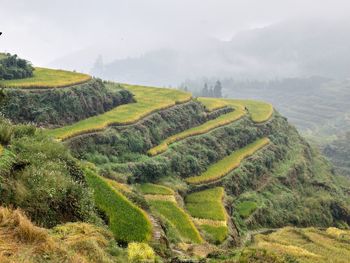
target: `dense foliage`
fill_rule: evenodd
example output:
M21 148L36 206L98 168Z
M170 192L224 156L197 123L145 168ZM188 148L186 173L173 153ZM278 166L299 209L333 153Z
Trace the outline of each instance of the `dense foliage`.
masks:
M64 146L50 139L43 135L32 126L20 125L16 126L1 118L0 123L0 143L7 145L4 151L4 154L0 156L0 198L2 205L19 207L35 222L41 225L49 227L65 222L86 221L97 222L92 195L90 191L86 186L83 173L77 162L70 154Z
M120 105L132 102L133 98L132 94L126 90L119 87L113 88L107 88L101 80L95 79L90 82L69 88L53 89L42 91L29 91L22 89L6 89L2 92L1 103L2 112L7 117L17 123L31 122L41 126L60 126L70 124L83 119L106 112Z
M324 147L323 152L332 162L334 164L338 171L344 175L350 176L350 132L349 132L344 135L340 136L335 140Z
M31 64L27 61L23 59L18 58L18 55L5 54L0 57L0 80L5 80L20 79L25 78L32 77L34 69Z

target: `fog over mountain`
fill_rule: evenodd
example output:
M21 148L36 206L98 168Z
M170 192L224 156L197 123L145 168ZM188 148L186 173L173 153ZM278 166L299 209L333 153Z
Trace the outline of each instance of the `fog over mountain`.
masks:
M185 49L161 49L146 53L140 56L123 59L117 59L111 62L96 64L91 73L101 77L113 80L154 85L175 85L186 79L193 79L205 77L210 78L214 77L221 78L231 77L241 79L258 79L267 80L276 78L318 76L343 79L349 77L350 57L348 50L350 43L350 24L344 21L316 20L292 20L275 24L258 29L243 31L237 34L229 41L222 41L211 38L199 40L198 45Z

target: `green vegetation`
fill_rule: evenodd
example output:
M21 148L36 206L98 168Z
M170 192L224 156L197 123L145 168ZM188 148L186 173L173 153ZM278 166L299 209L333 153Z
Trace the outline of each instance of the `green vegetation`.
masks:
M138 241L138 242L147 241L151 238L152 226L145 212L133 204L125 197L114 188L109 185L108 182L94 172L93 170L86 168L85 170L86 174L86 178L89 185L94 191L95 202L99 209L105 213L108 217L109 227L114 235L115 239L119 242L123 242Z
M217 245L223 243L221 242L225 241L228 235L228 230L227 226L219 226L205 225L206 224L198 226L200 229L205 232L210 243L217 244Z
M238 212L241 217L246 218L252 214L257 208L257 206L256 202L250 201L242 201L244 202L240 202L235 208L236 208Z
M342 174L348 176L350 176L350 162L349 158L350 154L350 132L347 133L341 136L337 136L337 139L328 144L324 147L323 152L331 161L335 166L337 170L338 171Z
M133 97L130 92L118 86L109 89L101 80L94 79L86 83L67 88L41 90L37 91L22 89L4 89L1 93L0 101L2 112L6 117L17 123L34 123L38 126L51 127L55 127L74 123L80 120L103 113L123 104L133 102Z
M33 71L34 69L29 62L23 59L18 58L17 55L15 55L0 53L0 80L4 80L21 79L31 77L33 76ZM0 81L0 85L1 87L1 83Z
M223 207L224 189L221 187L217 187L202 191L197 192L187 195L185 199L186 207L192 217L215 220L219 220L226 221L226 215L224 205Z
M93 222L99 222L94 209L94 204L91 192L86 186L83 173L79 166L77 160L73 158L64 146L45 136L33 126L25 125L14 125L5 119L0 119L0 143L7 146L0 158L0 199L3 206L19 207L36 223L42 226L51 227L61 223L78 221Z
M211 182L217 180L226 175L239 166L243 159L250 156L260 149L265 146L270 142L268 138L263 138L258 140L251 144L250 144L243 148L233 152L232 154L228 156L216 163L211 166L201 175L187 178L186 181L191 184L199 184Z
M228 233L228 229L226 225L226 214L224 206L223 207L224 189L221 187L217 187L202 191L193 193L186 196L185 200L186 208L191 216L197 219L205 219L203 220L196 220L197 224L199 225L200 229L206 233L206 237L211 243L218 244L222 243L227 237Z
M154 156L161 153L166 151L169 145L173 143L184 139L193 136L197 135L204 134L216 128L221 127L228 124L233 122L241 118L245 113L241 107L236 109L232 112L222 115L217 118L213 120L209 120L209 121L201 125L187 130L177 134L169 137L160 144L153 148L148 151L148 155Z
M136 103L121 106L107 112L106 113L83 120L71 125L48 131L48 134L58 139L64 140L76 136L87 133L103 130L109 126L114 125L125 125L134 123L152 113L159 110L165 109L178 103L186 102L191 99L191 94L189 93L176 90L157 88L139 86L123 85L124 87L135 95Z
M181 237L183 242L196 243L202 243L202 239L198 231L194 225L190 218L175 202L159 200L149 200L148 202L151 204L152 208L165 218L169 223L175 227Z
M91 80L91 76L85 74L68 71L62 70L56 70L44 68L35 68L34 72L32 77L28 78L17 79L11 80L6 80L0 81L0 85L1 85L7 88L12 88L35 89L39 89L58 88L67 87L75 85L84 83Z
M174 191L171 189L167 187L160 185L153 184L149 183L147 183L139 186L140 191L144 194L159 195L174 195Z

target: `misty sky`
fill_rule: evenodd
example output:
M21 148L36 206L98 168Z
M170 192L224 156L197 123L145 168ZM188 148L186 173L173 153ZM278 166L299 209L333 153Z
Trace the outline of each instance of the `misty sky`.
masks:
M295 19L309 17L319 17L327 19L335 19L349 17L350 13L350 5L349 0L214 0L116 0L83 1L65 0L56 1L39 0L0 0L0 31L4 32L0 39L0 50L16 53L30 60L36 65L46 65L55 59L75 52L93 47L112 48L118 58L135 56L154 49L169 47L184 47L188 45L199 44L198 40L207 37L213 37L223 40L228 40L238 31L267 25L289 19Z

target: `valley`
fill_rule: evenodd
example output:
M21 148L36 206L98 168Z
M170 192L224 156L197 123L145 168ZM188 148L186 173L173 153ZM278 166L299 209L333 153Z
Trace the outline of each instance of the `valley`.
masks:
M345 262L350 248L348 228L350 224L350 181L335 172L331 164L299 134L295 127L270 104L262 101L234 99L194 98L191 93L175 89L169 89L103 81L80 73L34 68L33 77L0 81L3 116L0 121L0 201L0 238L7 249L0 250L0 260L9 261L19 258L26 260L60 262L64 259L74 262L265 262L324 262L338 253L342 254L337 262ZM248 236L254 236L249 244L244 241ZM322 251L321 237L328 251Z

